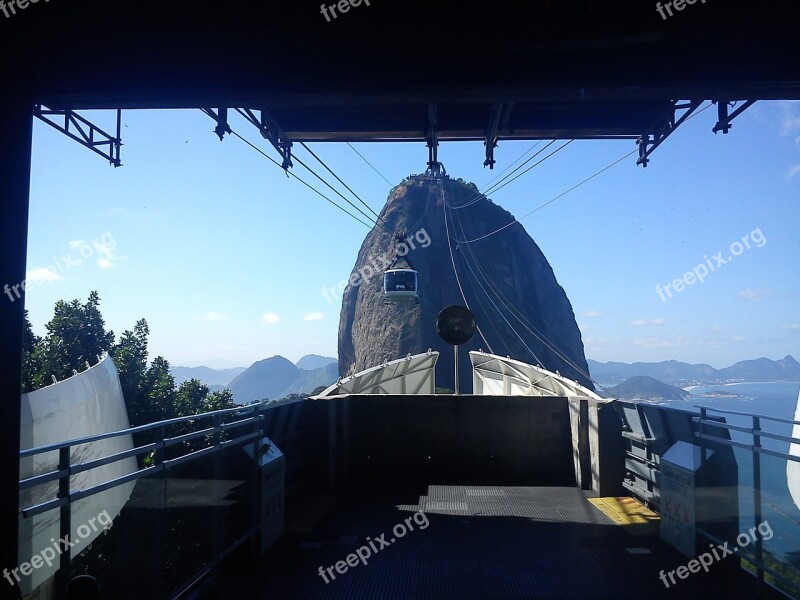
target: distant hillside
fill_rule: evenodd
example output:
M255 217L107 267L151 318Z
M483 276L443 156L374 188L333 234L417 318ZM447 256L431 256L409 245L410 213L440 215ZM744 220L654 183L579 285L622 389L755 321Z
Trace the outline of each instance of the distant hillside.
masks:
M185 381L192 379L198 379L203 383L210 386L219 386L223 387L227 385L238 375L246 369L243 367L216 370L204 366L196 367L186 367L176 366L169 369L174 378L177 385Z
M274 357L256 362L237 376L230 384L230 388L234 395L235 402L242 404L266 398L273 399L279 399L293 393L309 393L316 388L322 385L326 386L336 381L338 370L336 362L321 368L310 370L301 369L282 356Z
M635 376L614 387L608 389L608 394L613 397L621 399L671 400L679 400L684 398L690 394L682 389L666 384L651 377L645 376Z
M734 380L740 379L746 381L800 381L800 364L791 356L787 356L777 362L766 358L761 358L753 360L741 361L732 366L719 371L721 377L725 379Z
M632 377L645 376L676 384L684 385L690 383L717 383L733 381L800 381L800 364L791 355L777 361L764 358L740 362L730 367L718 370L706 364L690 364L673 360L654 363L637 362L632 364L617 362L602 363L592 360L587 360L592 377L599 381L611 383L628 379Z
M311 370L300 369L300 377L285 389L278 398L294 393L308 393L320 386L328 386L337 381L338 377L338 360L323 367Z
M314 354L310 354L301 358L296 364L297 367L304 370L313 370L326 367L332 363L338 363L338 358L326 357Z

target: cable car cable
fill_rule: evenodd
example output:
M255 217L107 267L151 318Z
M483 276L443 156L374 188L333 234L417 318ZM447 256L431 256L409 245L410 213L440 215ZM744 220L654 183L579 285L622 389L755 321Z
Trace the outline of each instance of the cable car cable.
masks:
M471 246L467 245L466 248L476 267L489 287L494 293L498 299L520 323L530 333L566 363L591 382L600 390L609 391L592 377L591 374L577 364L551 340L522 314L497 286L493 284L490 278L481 266L479 260ZM460 216L456 213L454 217L457 221L463 236L465 232ZM469 265L466 255L462 254L468 267ZM539 314L533 307L529 307L534 313ZM481 286L485 293L486 289Z
M327 164L314 153L304 142L300 142L300 145L305 149L333 176L371 212L377 220L384 220L356 193L333 171L329 168Z
M469 240L461 240L452 238L457 244L468 244L483 240L496 234L519 222L558 200L596 177L620 163L639 151L637 148L618 159L572 187L537 207L521 217L517 218L493 231L479 237Z
M392 187L394 185L375 167L349 142L346 142L349 147L376 173L388 184Z
M293 154L293 159L311 173L315 177L340 197L352 207L366 218L373 223L373 227L377 225L377 221L373 222L373 217L367 214L342 194L328 182L319 175L312 169L303 162L300 158Z
M458 209L466 208L478 202L484 198L487 198L489 194L499 189L499 186L520 169L524 167L529 162L534 159L557 141L552 139L548 144L496 183L486 188L485 191L479 191L468 198L458 206L451 206L451 208ZM551 156L552 154L538 163L539 164Z
M502 303L509 311L522 325L526 329L543 344L574 369L578 373L584 376L588 380L593 382L598 389L605 390L605 387L593 379L590 374L577 364L551 340L522 314L514 305L491 280L481 266L478 258L472 250L470 245L466 247L471 256L476 267L490 288ZM531 307L529 308L538 315L537 311ZM463 224L461 227L463 233Z
M448 220L447 218L446 205L444 197L444 190L440 180L440 188L442 191L444 216L446 229L448 233L448 248L454 272L461 296L467 308L469 308L469 304L466 299L461 283L455 263L452 247L450 241ZM482 331L478 324L477 330L486 345L493 355L494 351Z
M290 171L285 171L289 176L293 177L312 191L343 212L371 230L375 225L369 225L342 207L294 173ZM231 134L238 138L275 165L283 171L284 170L280 163L279 163L255 145L235 131L231 129Z
M483 286L483 285L477 277L469 264L468 260L464 260L465 264L473 275L473 279L475 280L497 312L509 328L533 357L535 358L538 364L542 364L535 352L531 349L509 321L505 317L500 309ZM446 222L447 220L447 213L445 207L445 212L444 214ZM506 342L506 346L509 347L509 346Z
M507 167L493 178L486 183L487 188L489 186L501 177L530 152L540 145L543 140L539 140L534 144L514 161Z
M501 185L497 185L492 189L485 193L495 193L504 187L508 185L531 170L559 152L576 140L572 139L563 144L563 145L545 157L511 179L506 181Z

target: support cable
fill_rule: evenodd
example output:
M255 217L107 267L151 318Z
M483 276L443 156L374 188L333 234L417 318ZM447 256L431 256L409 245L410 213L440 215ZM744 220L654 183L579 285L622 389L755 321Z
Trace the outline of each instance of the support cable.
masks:
M442 192L443 206L445 224L448 235L448 249L450 254L451 262L462 299L466 307L469 309L469 304L466 299L461 283L456 266L452 249L452 245L450 241L449 226L447 216L444 189L440 181L440 188ZM490 352L494 355L494 351L482 331L479 325L477 325L477 330Z
M388 184L393 187L393 184L375 167L349 142L346 142L349 147L376 173Z
M502 231L537 212L575 190L628 158L639 151L637 148L588 177L577 184L527 213L521 217L517 218L493 231L479 237L469 240L459 240L451 237L454 241L460 244L467 244L477 242L492 236Z
M286 173L297 180L312 191L349 216L370 229L372 229L373 226L366 223L335 202L291 171L284 170L280 163L279 163L251 142L239 134L231 129L230 133L242 141Z
M383 220L367 203L344 182L333 170L329 168L327 164L314 153L304 142L300 142L300 145L305 149L333 176L356 198L373 214L376 220Z

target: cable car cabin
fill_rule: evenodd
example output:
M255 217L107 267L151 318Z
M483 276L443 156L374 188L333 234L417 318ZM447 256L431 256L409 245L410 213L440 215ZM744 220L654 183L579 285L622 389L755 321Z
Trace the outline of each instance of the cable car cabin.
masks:
M418 274L416 270L408 268L403 268L393 269L391 268L384 273L384 302L396 302L413 301L419 304L418 285Z

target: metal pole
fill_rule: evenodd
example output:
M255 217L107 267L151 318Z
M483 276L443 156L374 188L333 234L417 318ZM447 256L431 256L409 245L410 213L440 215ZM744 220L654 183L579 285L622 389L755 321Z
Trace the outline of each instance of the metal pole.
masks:
M701 467L704 466L707 459L706 446L706 442L703 437L705 433L705 427L703 421L707 420L707 409L701 406L700 413L700 422L699 426L701 454L700 455L701 463Z
M754 525L757 531L762 521L761 488L761 476L760 453L761 446L760 431L760 418L757 416L753 416L753 468L754 502ZM756 537L756 544L757 576L757 591L759 594L763 587L764 580L763 559L763 543L761 537Z
M72 523L71 514L72 508L70 500L70 477L71 447L67 446L59 449L59 459L58 468L62 473L59 478L58 499L65 499L65 503L60 507L60 539L64 541L63 548L60 554L59 568L56 574L56 597L60 599L66 597L66 588L70 578L71 562L71 548L68 543L71 538Z
M454 354L455 376L455 395L459 395L459 381L458 358L458 345L454 345Z

